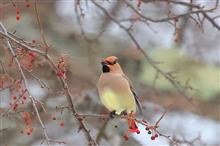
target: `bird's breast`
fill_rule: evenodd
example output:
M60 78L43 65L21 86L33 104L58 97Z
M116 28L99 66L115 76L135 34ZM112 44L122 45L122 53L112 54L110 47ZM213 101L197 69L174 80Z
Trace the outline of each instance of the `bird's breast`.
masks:
M136 112L136 105L134 97L130 89L129 82L128 84L127 80L120 76L114 75L107 76L103 74L100 78L99 82L98 83L98 88L99 94L101 101L105 106L108 110L112 111L114 110L119 114L124 110Z

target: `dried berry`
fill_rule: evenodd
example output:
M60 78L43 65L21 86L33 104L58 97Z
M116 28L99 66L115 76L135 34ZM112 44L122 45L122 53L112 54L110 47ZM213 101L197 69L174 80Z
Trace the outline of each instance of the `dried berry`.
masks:
M18 21L20 20L20 16L18 14L16 17L17 22Z
M155 140L155 136L151 136L151 140Z
M60 126L63 127L64 127L64 123L63 119L60 123Z
M36 40L32 40L32 44L35 44L36 42Z
M17 15L21 13L20 12L19 8L16 8L16 13Z
M147 127L146 126L145 130L149 131L149 128Z
M26 96L22 96L22 99L25 100L26 100Z
M26 8L30 8L30 3L26 3L25 7L26 5Z
M54 116L53 115L52 120L56 120L56 117Z
M129 139L127 134L123 136L125 141L128 141Z
M13 96L13 100L16 100L18 98L15 96Z

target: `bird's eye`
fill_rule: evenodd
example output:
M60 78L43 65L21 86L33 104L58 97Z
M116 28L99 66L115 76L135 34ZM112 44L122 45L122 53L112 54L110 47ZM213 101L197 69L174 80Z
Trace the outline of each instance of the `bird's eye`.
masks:
M116 60L111 64L116 64L117 62L117 60Z
M109 65L113 65L117 63L117 60L116 60L112 62L108 61L105 62Z

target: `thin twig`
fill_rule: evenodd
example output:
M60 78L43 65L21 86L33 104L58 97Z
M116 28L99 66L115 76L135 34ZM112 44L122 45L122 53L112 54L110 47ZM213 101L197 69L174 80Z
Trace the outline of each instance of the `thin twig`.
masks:
M105 133L105 129L106 129L108 124L110 120L110 118L107 118L104 123L100 129L98 135L97 133L96 142L99 144L102 137Z
M42 25L40 19L37 6L37 0L35 0L34 5L34 9L36 14L37 20L38 25L40 30L41 38L45 48L45 54L49 53L48 52L48 48L49 48L45 37Z

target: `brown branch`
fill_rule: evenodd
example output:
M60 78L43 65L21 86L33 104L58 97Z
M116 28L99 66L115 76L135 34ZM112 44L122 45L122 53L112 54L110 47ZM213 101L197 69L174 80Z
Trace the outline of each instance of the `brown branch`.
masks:
M171 16L168 17L155 19L155 18L148 17L142 14L136 9L135 8L135 7L126 0L124 0L125 4L127 4L136 14L142 18L144 18L146 20L156 23L166 22L170 20L173 20L178 18L187 16L193 14L202 13L209 12L213 11L214 8L213 8L206 10L202 10L199 6L199 9L197 5L193 5L191 6L195 6L200 10L194 11L192 11L185 13L174 16L171 17Z
M159 132L159 131L156 130L158 134L168 140L172 145L176 146L180 146L179 143L178 143L174 140L170 137L172 136L169 136Z
M218 30L220 31L220 25L218 24L217 23L214 18L212 18L206 13L208 12L212 12L217 9L219 4L219 0L216 0L216 2L215 7L207 10L204 10L200 5L192 4L191 2L187 2L171 0L141 0L145 3L154 2L163 2L167 3L171 4L169 3L180 5L190 7L191 9L194 8L198 9L198 11L191 11L188 13L186 13L186 15L190 15L194 13L198 14L199 13L203 14L206 19ZM146 17L140 13L130 4L125 0L124 0L138 15L145 18L146 19L148 19L147 17ZM157 22L166 21L170 18L163 18L165 19L156 20L152 19L152 20L150 19L148 20L151 20L153 22ZM184 16L184 14L180 15L177 16Z
M26 71L39 83L42 88L47 88L49 90L50 89L48 85L42 80L39 78L29 70L24 66L21 67Z
M10 128L9 127L7 128L0 129L0 133L3 132L5 132L9 130Z
M47 43L46 40L43 29L40 19L37 6L37 0L35 0L34 4L34 8L36 15L38 25L40 30L41 38L45 48L45 52L47 55L48 51L48 47L49 48Z
M100 129L98 135L97 133L96 142L99 144L101 140L101 139L105 133L105 129L106 129L108 124L110 120L110 118L107 118L104 123Z
M4 64L0 59L0 64L4 74L7 74L7 72L4 66Z
M167 112L167 109L166 109L159 119L157 121L155 125L155 127L158 127L158 125L163 118Z

